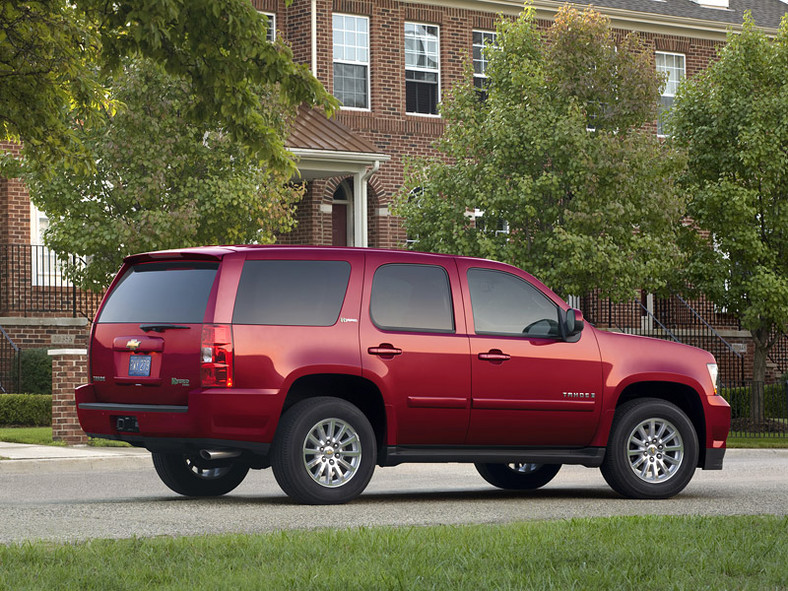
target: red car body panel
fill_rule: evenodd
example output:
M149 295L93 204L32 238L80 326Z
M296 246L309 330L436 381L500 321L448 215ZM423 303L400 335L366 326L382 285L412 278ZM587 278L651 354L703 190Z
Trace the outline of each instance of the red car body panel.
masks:
M77 389L76 400L81 426L90 435L124 439L143 445L196 441L264 450L273 441L280 416L295 385L319 376L343 376L369 384L377 390L385 413L383 443L387 446L605 448L619 398L644 384L680 387L701 412L698 433L704 449L724 449L730 421L730 407L715 391L706 366L715 360L705 351L669 342L605 332L587 325L575 339L476 334L467 277L470 269L490 270L516 277L542 293L564 315L570 307L534 277L509 265L471 258L366 249L249 246L245 247L211 247L141 254L128 257L103 302L92 331L90 346L90 383ZM233 323L234 306L245 262L254 261L348 261L351 271L337 321L329 326L289 326ZM101 314L118 283L131 267L168 261L219 262L201 323L143 330L139 322L103 323ZM443 270L449 285L454 330L441 332L392 330L379 327L370 312L370 295L376 271L386 265L425 265ZM231 326L232 335L232 385L220 387L201 386L201 325ZM150 376L129 376L133 355L150 355ZM119 431L118 417L135 417L138 431Z

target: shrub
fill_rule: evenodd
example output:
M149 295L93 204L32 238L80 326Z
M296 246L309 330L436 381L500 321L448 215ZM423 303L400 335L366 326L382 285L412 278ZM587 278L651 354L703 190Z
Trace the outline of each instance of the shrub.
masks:
M26 349L21 352L21 382L20 391L33 394L52 394L52 358L47 353L47 349Z
M36 394L0 394L0 425L11 426L50 426L52 422L52 396Z
M788 418L788 385L784 383L764 384L764 400L765 416L770 419L777 418ZM751 385L737 387L721 388L719 392L730 404L732 411L732 418L749 418L750 406L750 397Z

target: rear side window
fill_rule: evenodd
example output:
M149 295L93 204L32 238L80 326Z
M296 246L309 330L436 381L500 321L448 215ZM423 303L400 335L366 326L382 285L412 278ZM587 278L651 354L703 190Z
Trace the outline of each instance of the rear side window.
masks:
M468 269L467 275L476 334L553 338L560 337L557 306L536 288L526 281L507 272L477 268Z
M374 276L371 292L370 313L374 324L380 329L419 332L444 332L449 333L454 331L453 309L448 275L443 267L431 265L397 264L387 264L377 269Z
M308 261L267 260L245 262L237 292L233 320L235 324L302 326L333 326L337 321L342 307L350 276L351 266L347 261Z
M220 263L186 262L157 262L134 265L123 277L108 297L97 321L99 323L174 323L191 324L202 323L211 289Z

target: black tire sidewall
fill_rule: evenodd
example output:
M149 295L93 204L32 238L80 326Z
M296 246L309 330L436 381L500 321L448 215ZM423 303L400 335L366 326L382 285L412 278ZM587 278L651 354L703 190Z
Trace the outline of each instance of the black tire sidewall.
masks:
M661 399L649 398L633 400L627 403L618 410L614 419L604 461L600 469L604 478L615 491L628 498L647 499L660 499L672 497L682 491L692 478L698 463L699 451L698 437L693 424L683 411L671 403ZM652 418L667 420L675 426L681 436L684 447L684 456L677 472L668 480L658 483L647 483L640 479L632 470L628 456L629 436L637 424Z
M164 484L174 491L185 496L197 497L214 496L221 496L235 489L245 478L249 470L247 465L236 462L230 465L230 469L220 477L214 478L203 478L192 472L187 463L188 455L176 453L161 453L153 452L152 457L155 469Z
M271 465L275 478L284 492L295 501L305 504L341 504L353 500L363 492L372 476L376 464L377 448L374 431L368 419L358 407L342 399L331 397L316 397L299 402L289 409L280 420L272 446ZM309 431L319 422L329 418L337 418L349 424L358 434L361 447L361 462L352 478L344 484L335 488L325 487L314 481L304 465L303 456L303 443Z

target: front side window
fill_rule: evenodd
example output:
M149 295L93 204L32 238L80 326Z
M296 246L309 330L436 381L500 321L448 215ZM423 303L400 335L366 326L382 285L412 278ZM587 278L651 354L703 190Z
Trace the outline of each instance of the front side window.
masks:
M667 75L666 82L661 95L659 112L657 123L657 134L661 136L665 135L664 124L665 115L670 109L673 103L679 84L686 77L685 62L685 56L682 54L662 52L656 52L656 70Z
M553 302L528 282L514 275L501 271L477 268L468 269L467 276L471 299L475 333L482 335L518 336L524 337L557 338L561 337L558 319L558 308Z
M262 260L245 262L238 287L233 317L234 324L293 326L332 326L337 322L345 298L351 270L350 263L342 261Z
M439 31L437 26L426 25L405 22L405 67L406 89L406 112L413 114L438 115L439 91Z
M482 100L486 98L488 81L487 68L489 60L485 50L485 46L495 46L497 42L497 33L488 31L472 31L473 53L474 85L477 89Z
M369 19L365 17L339 14L333 14L333 94L345 108L369 109Z
M388 264L380 267L375 273L371 290L370 307L370 315L374 324L380 329L413 332L435 332L450 333L454 331L453 309L448 275L443 267L431 265L405 264Z

